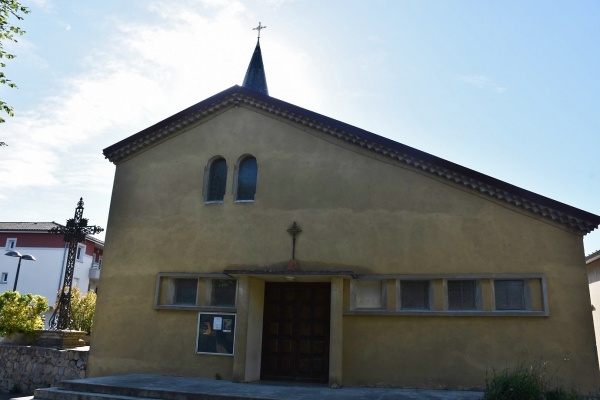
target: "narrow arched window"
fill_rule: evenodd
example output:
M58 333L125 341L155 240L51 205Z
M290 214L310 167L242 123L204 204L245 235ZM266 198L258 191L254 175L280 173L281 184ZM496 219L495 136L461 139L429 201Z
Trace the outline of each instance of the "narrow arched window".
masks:
M227 170L227 165L225 159L221 158L217 158L209 164L208 179L206 202L221 202L223 201L226 188Z
M254 201L256 191L257 175L257 162L255 157L251 156L247 156L240 161L238 166L236 200L239 201Z

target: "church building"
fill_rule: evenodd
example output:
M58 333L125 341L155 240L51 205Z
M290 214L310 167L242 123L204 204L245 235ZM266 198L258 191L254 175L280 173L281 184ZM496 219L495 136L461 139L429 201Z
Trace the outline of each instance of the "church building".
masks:
M105 245L103 269L88 369L89 377L140 372L222 379L244 382L277 380L345 386L385 386L460 389L482 388L488 372L531 362L544 362L549 375L558 371L560 377L583 391L597 388L599 373L582 237L599 226L600 217L461 166L416 149L270 96L258 42L242 86L233 86L105 149L104 154L116 167Z

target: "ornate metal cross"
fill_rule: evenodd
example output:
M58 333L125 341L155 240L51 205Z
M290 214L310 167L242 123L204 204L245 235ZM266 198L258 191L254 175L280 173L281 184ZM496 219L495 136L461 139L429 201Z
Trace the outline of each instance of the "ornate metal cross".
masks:
M302 231L301 227L294 221L292 225L287 231L292 237L293 243L292 260L295 260L295 256L296 238Z
M88 226L88 220L82 217L84 207L82 197L76 206L74 218L68 219L65 227L53 227L48 233L55 234L64 234L64 241L68 243L68 253L64 279L62 289L59 295L58 304L50 319L50 329L55 330L65 330L70 328L72 318L71 307L71 297L72 283L78 246L78 243L83 242L87 234L96 234L101 232L105 229L95 226Z
M257 30L258 32L258 39L260 39L260 32L262 29L266 29L268 27L266 26L262 26L260 21L259 24L256 28L253 28L253 30Z

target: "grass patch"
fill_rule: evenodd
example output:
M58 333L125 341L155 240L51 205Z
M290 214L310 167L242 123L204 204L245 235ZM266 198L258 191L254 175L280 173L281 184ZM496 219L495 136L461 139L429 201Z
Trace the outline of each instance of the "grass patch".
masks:
M528 365L522 364L510 369L506 369L499 373L493 370L491 377L486 376L486 385L484 393L484 400L579 400L587 398L580 394L572 387L568 388L558 379L555 381L546 377L546 373L545 362Z

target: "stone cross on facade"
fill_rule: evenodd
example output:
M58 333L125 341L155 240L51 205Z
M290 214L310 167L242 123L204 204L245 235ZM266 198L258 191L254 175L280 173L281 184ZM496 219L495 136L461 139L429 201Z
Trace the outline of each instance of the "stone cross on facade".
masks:
M105 229L95 226L88 226L88 219L82 218L83 210L83 201L81 197L76 207L74 218L68 219L65 226L52 228L48 233L55 234L64 234L64 240L68 245L68 253L64 279L62 289L59 295L58 304L52 315L49 325L51 330L66 330L70 328L72 318L71 307L71 296L72 284L77 253L79 243L85 241L86 235L100 233Z
M266 29L268 27L266 26L262 26L260 21L259 24L256 28L253 28L253 30L257 30L258 32L258 39L260 39L260 32L262 29Z

